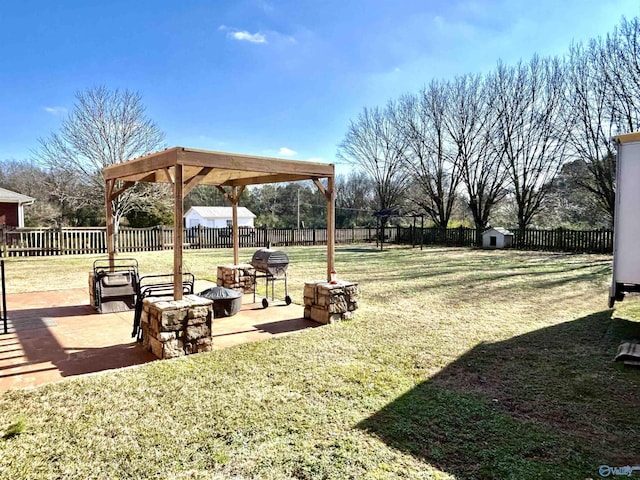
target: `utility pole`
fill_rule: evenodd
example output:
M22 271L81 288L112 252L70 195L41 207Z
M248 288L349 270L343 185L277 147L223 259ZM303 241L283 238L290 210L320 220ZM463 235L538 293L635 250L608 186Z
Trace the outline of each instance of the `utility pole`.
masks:
M300 188L298 185L297 194L297 228L299 231L300 227Z

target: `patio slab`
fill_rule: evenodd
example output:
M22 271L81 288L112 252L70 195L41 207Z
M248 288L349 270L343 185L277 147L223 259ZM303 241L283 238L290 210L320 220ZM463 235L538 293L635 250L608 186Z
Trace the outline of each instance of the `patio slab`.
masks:
M88 290L84 288L42 292L35 292L7 295L7 304L10 327L9 333L0 335L0 391L16 388L32 387L70 377L146 363L158 359L131 338L133 311L99 314L88 303ZM302 329L319 326L316 322L304 319L302 306L293 304L288 306L276 300L266 310L259 304L252 304L253 295L245 295L241 311L233 317L214 319L212 328L213 346L218 349L288 334ZM206 284L200 283L200 287L207 288Z

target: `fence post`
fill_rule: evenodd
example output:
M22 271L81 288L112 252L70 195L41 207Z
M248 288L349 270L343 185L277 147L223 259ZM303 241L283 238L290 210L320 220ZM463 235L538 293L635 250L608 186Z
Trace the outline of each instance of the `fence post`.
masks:
M64 255L66 250L66 247L64 243L63 229L64 228L60 225L57 230L58 240L58 247L60 254L60 255Z
M564 249L565 240L564 235L564 231L562 227L557 228L558 240L557 248L561 251L565 250Z

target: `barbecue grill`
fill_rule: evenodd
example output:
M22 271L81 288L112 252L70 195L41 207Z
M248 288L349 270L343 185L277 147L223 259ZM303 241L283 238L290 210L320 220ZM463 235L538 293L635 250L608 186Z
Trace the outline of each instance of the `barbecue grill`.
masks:
M291 298L288 294L287 271L289 263L288 255L284 252L265 248L257 250L254 254L250 263L255 268L254 277L254 284L257 285L257 278L265 278L265 297L262 301L263 308L267 308L269 304L268 296L269 286L271 282L271 300L274 300L275 281L283 280L285 287L285 302L288 306L291 302ZM254 304L257 290L254 285Z

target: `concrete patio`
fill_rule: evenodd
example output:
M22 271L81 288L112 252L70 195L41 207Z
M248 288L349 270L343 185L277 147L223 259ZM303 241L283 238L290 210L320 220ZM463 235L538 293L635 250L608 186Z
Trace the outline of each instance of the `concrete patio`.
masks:
M60 380L69 377L146 363L157 359L131 338L133 311L105 314L99 314L89 304L88 289L70 289L63 290L7 295L9 333L0 335L0 391L16 388L31 387ZM276 300L267 309L263 309L260 303L253 304L253 295L245 295L242 310L233 317L214 319L212 328L213 348L218 349L288 334L302 329L320 326L315 322L303 319L303 306L293 304L286 306L283 302ZM213 284L198 282L195 291L200 291Z

